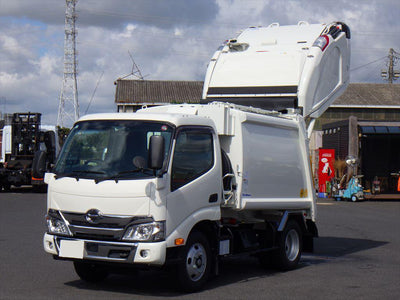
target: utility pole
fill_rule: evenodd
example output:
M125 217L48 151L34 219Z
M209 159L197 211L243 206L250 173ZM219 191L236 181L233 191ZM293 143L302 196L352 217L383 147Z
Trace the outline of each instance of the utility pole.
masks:
M397 62L400 58L400 53L398 53L392 48L389 49L388 60L388 68L381 71L381 75L383 79L388 81L389 84L392 84L394 80L397 80L400 76L400 72L399 70L395 70L394 67L397 63Z
M77 0L66 0L65 23L64 53L64 71L62 87L60 94L59 103L57 126L62 127L69 126L79 118L79 108L77 84L77 64L76 41L76 31L75 22L77 18L75 11Z

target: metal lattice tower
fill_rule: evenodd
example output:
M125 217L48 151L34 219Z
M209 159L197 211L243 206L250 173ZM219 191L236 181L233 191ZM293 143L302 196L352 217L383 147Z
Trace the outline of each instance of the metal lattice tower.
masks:
M77 0L66 0L65 25L64 54L64 72L62 88L60 94L57 124L58 126L63 127L67 126L76 121L79 117L79 109L77 83L77 64L76 41L76 33L75 22L77 18L75 11Z

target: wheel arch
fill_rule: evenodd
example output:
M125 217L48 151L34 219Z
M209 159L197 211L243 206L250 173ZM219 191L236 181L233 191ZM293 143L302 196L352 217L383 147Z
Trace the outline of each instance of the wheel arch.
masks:
M196 224L192 229L189 234L189 235L196 231L200 232L205 235L205 236L208 240L211 248L211 250L214 255L218 253L219 230L219 226L218 222L214 221L207 220L203 220Z
M191 232L196 228L199 230L205 230L208 234L207 228L213 228L212 224L217 224L221 217L219 208L214 207L206 207L199 210L189 216L184 220L175 228L172 231L166 238L167 243L167 247L176 247L175 239L180 238L184 238L184 244L186 244Z
M315 223L311 220L306 219L302 212L290 212L286 211L283 216L279 225L278 231L283 231L289 221L292 220L297 223L301 231L302 249L303 252L313 252L314 247L313 238L318 236L318 230Z

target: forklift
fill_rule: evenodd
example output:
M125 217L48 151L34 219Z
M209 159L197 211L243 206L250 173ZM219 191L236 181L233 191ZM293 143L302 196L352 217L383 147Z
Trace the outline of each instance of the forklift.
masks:
M35 190L43 190L45 186L43 179L45 170L55 161L56 155L56 137L55 130L41 130L41 113L14 113L12 118L11 127L11 141L6 140L7 135L3 135L3 144L11 143L10 152L4 154L4 162L2 167L0 167L0 190L10 191L11 186L19 187L23 185L32 185Z

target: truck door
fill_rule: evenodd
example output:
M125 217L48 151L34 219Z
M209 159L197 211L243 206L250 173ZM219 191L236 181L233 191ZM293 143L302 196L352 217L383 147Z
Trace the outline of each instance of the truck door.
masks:
M318 118L333 102L337 98L344 92L347 87L349 82L350 62L350 29L343 23L338 22L328 25L310 48L307 54L301 76L298 88L298 104L303 110L303 116L314 118Z
M178 129L175 144L171 169L171 179L170 186L171 192L167 198L167 236L181 224L191 218L190 223L194 224L206 217L213 220L221 218L219 209L221 188L221 171L219 161L220 157L216 135L210 127L184 127Z

